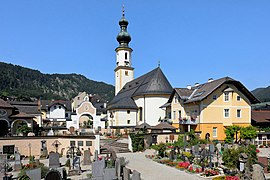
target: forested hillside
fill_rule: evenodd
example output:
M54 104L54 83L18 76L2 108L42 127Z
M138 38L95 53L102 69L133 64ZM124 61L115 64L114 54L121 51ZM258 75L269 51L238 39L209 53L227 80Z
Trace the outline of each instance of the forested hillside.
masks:
M108 101L111 100L114 95L114 87L108 84L87 79L85 76L77 74L44 74L39 71L15 65L0 62L0 95L3 96L31 97L46 99L64 99L68 100L75 96L80 92L84 91L90 94L98 94Z

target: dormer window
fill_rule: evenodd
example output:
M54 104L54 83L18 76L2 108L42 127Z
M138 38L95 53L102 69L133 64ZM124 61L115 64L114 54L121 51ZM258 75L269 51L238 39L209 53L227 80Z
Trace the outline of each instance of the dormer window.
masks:
M229 101L229 92L224 92L224 101L227 102Z

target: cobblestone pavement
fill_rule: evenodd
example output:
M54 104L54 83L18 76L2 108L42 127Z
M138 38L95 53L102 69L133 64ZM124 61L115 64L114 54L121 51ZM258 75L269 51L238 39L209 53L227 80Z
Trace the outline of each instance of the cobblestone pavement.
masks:
M134 153L125 153L117 154L118 157L125 157L129 162L127 165L127 167L133 170L136 170L141 173L141 177L145 180L192 180L196 180L203 179L194 174L190 174L183 171L178 170L175 168L160 164L152 160L145 157L146 154L150 154L152 153L148 151L150 150L148 150L144 152Z

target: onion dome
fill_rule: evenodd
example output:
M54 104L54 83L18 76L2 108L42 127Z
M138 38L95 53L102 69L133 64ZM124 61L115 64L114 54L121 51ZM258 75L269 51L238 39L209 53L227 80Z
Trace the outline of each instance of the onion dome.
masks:
M131 37L129 33L127 31L127 27L129 23L128 23L127 19L125 19L124 9L123 12L121 20L120 19L119 23L121 30L117 36L117 40L119 43L119 47L128 47L129 42L131 41Z

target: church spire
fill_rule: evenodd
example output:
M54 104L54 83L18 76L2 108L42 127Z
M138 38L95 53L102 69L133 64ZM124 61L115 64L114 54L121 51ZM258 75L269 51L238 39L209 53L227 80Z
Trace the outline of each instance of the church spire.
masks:
M117 40L119 43L119 47L129 47L128 45L131 40L131 36L130 35L127 31L127 27L129 23L128 22L125 17L125 13L124 4L122 7L122 17L119 22L120 28L121 28L120 32L117 36Z

